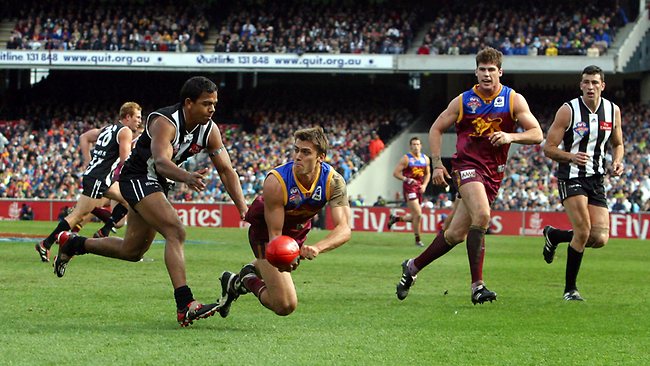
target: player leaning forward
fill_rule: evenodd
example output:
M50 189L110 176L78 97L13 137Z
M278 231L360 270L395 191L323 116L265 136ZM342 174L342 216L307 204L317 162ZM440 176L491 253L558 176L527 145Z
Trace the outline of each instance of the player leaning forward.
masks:
M485 234L489 226L491 211L490 206L496 197L503 179L510 143L529 144L539 144L544 138L537 119L532 114L525 98L510 88L500 83L502 59L501 52L489 47L477 53L475 74L478 82L475 86L453 99L432 125L429 134L433 168L432 181L433 185L446 185L445 178L449 176L441 162L440 154L443 132L455 125L457 136L456 152L452 158L452 181L459 193L450 223L419 256L402 262L402 274L396 290L398 299L403 300L407 295L416 278L417 273L430 263L449 252L454 246L466 240L466 244L471 276L472 299L473 304L496 300L496 293L488 290L483 281L483 266L485 250ZM524 131L516 132L519 127Z
M73 256L87 253L129 261L139 261L149 248L157 232L165 238L164 260L174 289L174 296L177 307L177 319L181 326L187 326L195 320L213 315L218 309L218 303L203 304L195 300L186 278L184 250L185 229L176 211L167 198L167 194L175 182L184 182L191 190L202 191L207 187L203 179L209 168L204 167L196 171L187 171L179 166L190 157L206 150L225 187L243 219L247 210L238 175L232 166L230 158L224 146L218 127L212 119L218 100L217 86L206 77L192 77L185 82L180 93L180 103L159 109L148 116L145 130L126 162L120 176L120 189L129 206L128 224L124 239L115 237L87 238L64 232L58 236L59 253L55 261L55 272L60 278L64 275L68 262Z
M351 230L349 224L351 214L347 198L345 181L330 165L324 162L328 147L328 140L321 127L300 129L294 133L293 161L275 168L268 173L264 183L262 196L257 196L244 219L251 224L248 235L250 244L256 259L243 267L239 274L224 271L221 276L222 293L220 315L225 318L228 314L231 303L241 294L250 292L258 298L261 304L278 315L287 316L296 309L298 302L296 291L290 271L296 269L298 262L291 268L276 268L265 259L265 247L269 240L282 235L291 236L300 246L300 257L312 260L321 253L331 250L347 242L351 236ZM303 245L311 226L311 219L329 202L334 227L327 236L311 245Z

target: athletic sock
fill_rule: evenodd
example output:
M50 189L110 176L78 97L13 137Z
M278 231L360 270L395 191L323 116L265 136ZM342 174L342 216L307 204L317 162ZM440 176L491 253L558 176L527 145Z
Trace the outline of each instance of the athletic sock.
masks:
M551 229L548 234L549 238L552 243L556 245L560 243L569 242L572 240L573 236L573 230Z
M583 256L583 253L577 251L569 244L567 251L567 261L565 279L565 293L573 290L577 289L576 283L578 274Z
M113 209L110 219L110 221L112 221L113 226L120 221L123 217L127 215L128 211L128 208L123 205L121 203L116 205Z
M58 224L56 228L51 233L43 242L43 244L46 249L50 249L56 240L58 234L61 232L70 230L70 227L68 222L64 219L62 219Z
M471 226L468 233L466 245L472 281L472 283L476 283L482 280L482 274L485 251L485 241L484 241L486 229L475 226Z
M191 289L186 285L184 285L174 290L174 295L178 311L182 310L191 303L194 299Z
M265 282L257 276L249 276L242 281L243 286L250 292L254 294L255 296L259 298L261 294L266 288Z
M104 223L110 219L111 215L111 211L102 207L96 207L90 212L98 218Z
M417 257L412 260L412 265L409 269L412 275L414 275L436 259L442 256L451 250L455 245L449 244L446 240L444 236L444 231L437 235L430 245ZM415 269L415 272L410 270Z

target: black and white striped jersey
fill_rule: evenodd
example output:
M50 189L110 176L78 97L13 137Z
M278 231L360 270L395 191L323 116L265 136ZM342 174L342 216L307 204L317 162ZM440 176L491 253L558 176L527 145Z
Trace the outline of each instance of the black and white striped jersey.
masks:
M119 132L124 128L129 128L120 123L108 125L101 129L91 154L91 160L83 175L95 178L104 182L110 187L113 173L119 162L120 152L118 137Z
M606 173L605 158L611 133L615 127L615 103L601 97L599 104L594 114L587 106L580 96L565 104L571 108L571 122L565 132L560 148L567 152L575 153L580 152L586 152L593 158L584 166L580 166L570 163L560 163L557 172L557 177L561 179L570 179L580 177L587 177L595 175L602 175Z
M141 178L145 175L148 180L156 180L163 186L167 186L174 181L163 176L157 172L151 153L151 136L149 130L149 125L151 121L160 116L165 118L174 125L176 132L174 138L171 142L173 149L172 161L177 165L180 165L190 157L197 154L207 147L209 136L213 127L216 128L212 120L205 125L198 124L192 131L186 131L186 125L185 118L181 104L165 107L157 110L148 115L144 131L138 139L136 144L129 157L126 161L120 175L120 180L129 180L133 178Z

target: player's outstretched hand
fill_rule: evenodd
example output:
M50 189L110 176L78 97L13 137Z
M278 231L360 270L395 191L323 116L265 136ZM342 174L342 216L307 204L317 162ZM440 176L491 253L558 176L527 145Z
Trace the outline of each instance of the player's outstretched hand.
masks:
M319 250L316 247L312 246L303 245L301 248L300 258L301 257L309 260L313 260L319 254Z

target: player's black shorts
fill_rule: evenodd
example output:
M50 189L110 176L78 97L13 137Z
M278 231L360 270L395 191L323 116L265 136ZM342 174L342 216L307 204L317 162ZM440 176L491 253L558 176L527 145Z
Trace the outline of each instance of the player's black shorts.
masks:
M109 186L107 185L105 181L93 177L87 176L83 176L82 183L82 194L91 198L96 199L101 199L104 195L104 193L108 190Z
M168 187L164 187L156 180L151 180L146 177L137 177L139 178L125 179L120 179L119 184L120 190L123 197L134 210L136 204L150 194L157 192L163 192L167 197Z
M566 180L560 179L558 181L559 193L562 202L569 197L580 195L588 196L588 204L601 207L607 207L607 200L605 195L604 178L601 174L596 176L575 178Z

